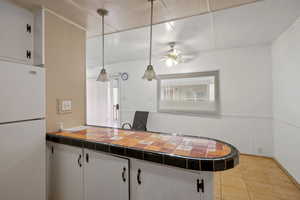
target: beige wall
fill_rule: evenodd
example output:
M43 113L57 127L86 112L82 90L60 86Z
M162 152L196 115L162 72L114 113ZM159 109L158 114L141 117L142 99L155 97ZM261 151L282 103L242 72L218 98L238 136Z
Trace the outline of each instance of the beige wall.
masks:
M85 47L86 35L85 31L77 27L46 11L45 14L45 56L46 78L46 110L47 132L57 131L59 127L59 123L63 123L64 128L67 128L86 124L85 123ZM58 114L57 109L57 99L72 99L72 113L68 114Z

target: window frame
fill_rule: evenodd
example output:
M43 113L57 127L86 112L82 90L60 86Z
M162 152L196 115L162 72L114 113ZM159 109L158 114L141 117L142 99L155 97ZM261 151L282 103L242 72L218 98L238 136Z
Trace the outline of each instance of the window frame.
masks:
M178 114L187 115L220 115L220 86L219 73L219 69L214 71L194 72L190 73L170 74L157 75L157 109L158 113ZM161 83L163 80L172 79L190 78L203 77L210 77L212 76L214 77L215 101L215 109L212 111L202 110L204 111L190 111L174 110L164 109L160 108L161 90Z

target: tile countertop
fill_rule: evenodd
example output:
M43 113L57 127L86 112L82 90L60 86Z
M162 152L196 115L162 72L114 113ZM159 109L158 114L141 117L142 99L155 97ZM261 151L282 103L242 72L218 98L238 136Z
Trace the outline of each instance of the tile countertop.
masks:
M182 135L151 132L136 131L103 127L94 127L90 126L85 129L73 132L67 131L52 133L47 133L46 139L53 142L86 148L109 153L121 156L143 160L172 166L187 169L201 171L221 171L233 168L239 163L239 151L233 146L227 143L217 140L203 137Z

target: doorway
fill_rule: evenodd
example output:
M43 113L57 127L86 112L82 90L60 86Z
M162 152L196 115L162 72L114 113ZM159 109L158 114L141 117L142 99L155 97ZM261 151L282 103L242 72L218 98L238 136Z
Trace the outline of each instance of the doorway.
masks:
M120 117L120 74L110 75L110 82L98 82L94 79L88 79L87 82L87 125L112 127L119 128L121 120Z

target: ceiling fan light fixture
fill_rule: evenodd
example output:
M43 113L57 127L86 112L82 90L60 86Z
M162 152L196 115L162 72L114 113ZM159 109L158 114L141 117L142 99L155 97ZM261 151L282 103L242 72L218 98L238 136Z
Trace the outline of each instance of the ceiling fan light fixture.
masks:
M172 43L169 43L170 48L171 48L163 58L164 62L165 60L165 65L168 67L172 67L182 62L182 56L180 51L175 48L175 42L170 42Z
M172 58L170 57L166 59L165 63L167 67L173 67L173 66L178 64L178 62Z

